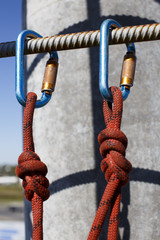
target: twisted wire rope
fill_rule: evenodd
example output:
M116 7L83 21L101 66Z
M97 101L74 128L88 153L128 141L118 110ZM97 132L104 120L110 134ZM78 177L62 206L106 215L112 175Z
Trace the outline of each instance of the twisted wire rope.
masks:
M81 32L69 34L62 35L58 35L46 37L26 40L24 54L44 53L46 52L66 50L72 49L83 48L98 46L100 41L100 30L95 31ZM113 29L110 35L110 39L109 44L111 45L116 44L120 44L134 42L138 42L156 40L160 40L160 23L155 24L151 24L135 26L124 27ZM15 50L16 42L10 42L0 43L0 58L7 57L15 56Z

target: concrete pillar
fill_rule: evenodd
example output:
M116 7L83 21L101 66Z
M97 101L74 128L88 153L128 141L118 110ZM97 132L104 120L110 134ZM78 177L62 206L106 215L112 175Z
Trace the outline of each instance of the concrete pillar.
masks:
M55 93L48 105L35 111L34 124L34 138L36 151L48 167L48 177L50 181L51 198L44 203L44 239L51 240L73 239L81 240L87 238L98 204L105 187L106 183L99 167L101 157L98 150L97 135L104 127L102 108L102 99L98 90L99 48L59 51L59 69ZM159 57L160 53L159 42L136 43L137 61L135 83L130 95L124 104L124 109L122 129L128 137L129 143L127 153L127 157L133 165L133 170L130 176L130 183L123 188L120 218L120 226L119 231L120 239L158 240L160 236L160 226L158 221L160 209L159 203L160 199L160 175L159 170L160 166L159 159L160 106L158 86L159 82ZM43 36L99 29L101 22L107 18L112 18L120 22L123 26L144 24L156 22L160 22L159 12L160 6L160 1L128 1L82 0L78 1L70 0L57 1L53 0L27 0L23 0L23 28L31 29L38 32ZM48 55L41 54L27 57L26 77L27 81L27 91L35 91L40 97L40 91L43 74ZM110 85L118 85L123 57L126 51L125 46L110 46ZM31 239L31 221L29 212L30 206L26 201L26 240ZM105 240L106 228L104 226L99 240Z

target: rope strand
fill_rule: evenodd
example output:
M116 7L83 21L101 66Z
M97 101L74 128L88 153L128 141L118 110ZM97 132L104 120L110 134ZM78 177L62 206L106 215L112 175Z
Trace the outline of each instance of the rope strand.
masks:
M28 93L27 98L26 105L24 109L23 122L23 153L19 157L18 161L18 165L16 168L16 175L22 179L23 179L23 186L25 190L24 194L25 194L26 199L32 202L33 220L33 240L43 240L43 201L47 200L49 196L49 192L48 189L49 183L46 177L47 172L47 168L45 164L41 162L39 157L34 151L34 145L32 131L32 127L34 110L37 97L35 93Z
M121 186L127 183L129 178L127 174L131 171L132 167L129 161L125 157L125 152L127 145L127 139L123 132L120 131L121 120L122 116L123 103L122 94L120 89L116 87L112 87L111 90L113 97L113 111L111 106L105 101L103 105L104 119L105 119L106 129L102 130L98 136L98 140L100 144L100 152L103 158L101 165L101 170L105 173L105 178L108 183L104 192L101 200L94 220L90 231L88 236L88 240L97 240L104 222L104 221L110 206L110 214L108 230L108 240L117 240L118 234L119 213L120 209L121 190Z

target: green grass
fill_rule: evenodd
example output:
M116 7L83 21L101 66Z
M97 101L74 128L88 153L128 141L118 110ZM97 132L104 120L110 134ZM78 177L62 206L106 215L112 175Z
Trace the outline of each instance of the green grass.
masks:
M21 184L14 184L12 185L8 185L6 186L0 185L0 204L3 203L15 202L19 201L23 201L23 191L21 186L19 185Z

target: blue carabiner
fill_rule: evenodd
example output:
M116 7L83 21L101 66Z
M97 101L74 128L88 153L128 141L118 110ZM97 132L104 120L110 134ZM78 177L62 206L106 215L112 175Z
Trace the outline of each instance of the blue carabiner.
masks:
M100 67L99 78L99 85L100 91L104 99L105 98L107 101L112 102L113 102L113 97L109 89L108 83L109 67L109 31L110 27L116 27L120 28L121 26L119 23L114 20L110 19L106 19L102 24L100 30L100 64L99 69ZM130 92L131 91L123 86L121 88L123 99L124 100L127 98ZM135 53L135 45L132 43L128 44L126 44L127 48L127 52L131 52Z
M26 102L26 98L24 95L24 49L25 41L26 37L32 38L39 37L41 38L42 36L35 32L31 30L23 30L18 36L16 43L16 66L15 75L16 73L15 80L15 87L16 97L20 104L24 106L25 106ZM51 98L51 95L46 93L45 90L42 94L41 99L36 101L36 103L35 108L39 108L47 104ZM51 52L50 55L51 57L55 57L57 60L58 63L58 57L57 52Z

